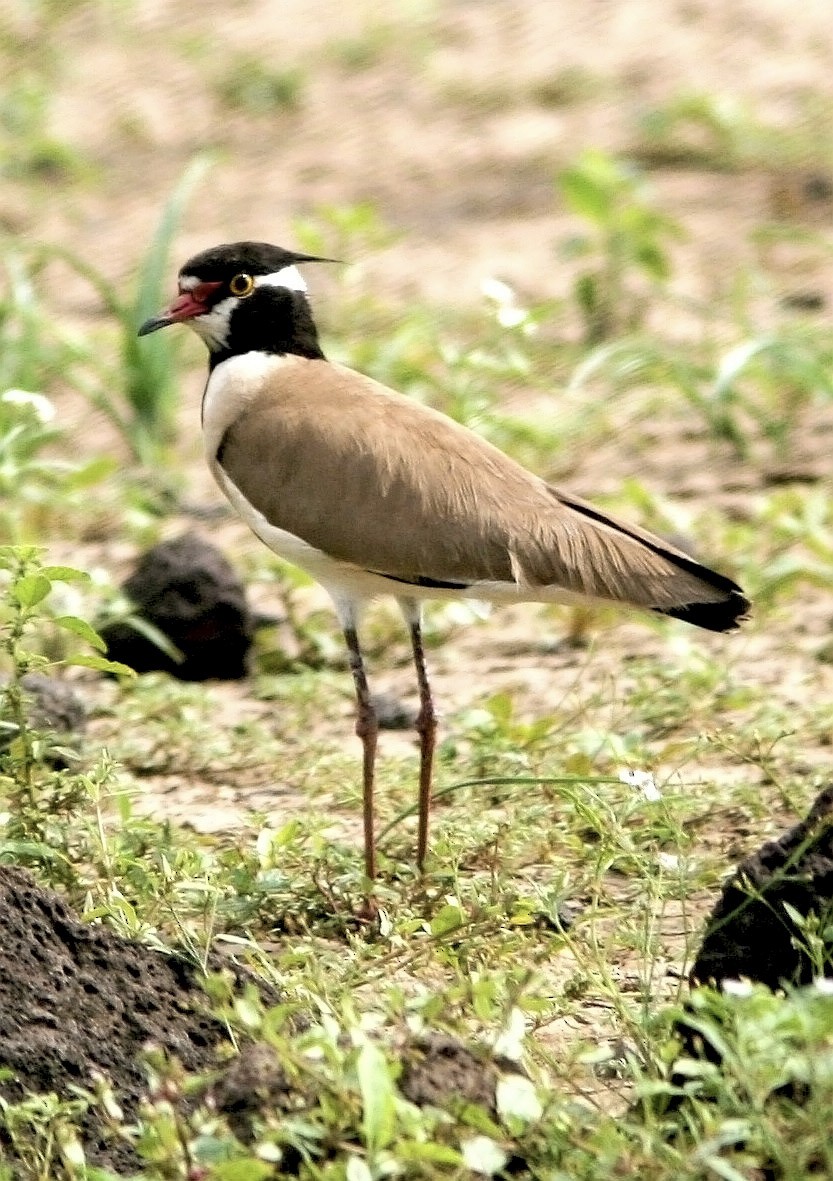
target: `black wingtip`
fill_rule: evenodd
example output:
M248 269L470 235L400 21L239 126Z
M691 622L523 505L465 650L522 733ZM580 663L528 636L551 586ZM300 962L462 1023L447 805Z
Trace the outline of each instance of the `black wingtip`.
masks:
M667 609L654 609L659 613L685 622L703 629L721 633L736 630L749 616L751 604L739 587L732 583L730 587L730 592L726 598L715 602L697 602Z

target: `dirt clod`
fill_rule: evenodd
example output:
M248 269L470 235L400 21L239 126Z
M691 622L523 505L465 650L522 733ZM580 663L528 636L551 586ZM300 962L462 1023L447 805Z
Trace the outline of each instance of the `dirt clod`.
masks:
M812 913L823 917L833 905L833 785L819 793L806 818L782 835L742 861L726 884L707 924L705 936L691 973L692 982L720 982L725 979L743 977L777 988L782 983L806 984L814 977L814 963L805 948L805 941L788 908L804 918Z
M239 1054L228 1064L210 1091L210 1099L217 1110L227 1116L230 1129L245 1144L252 1139L252 1117L268 1109L287 1110L294 1105L296 1095L274 1050L266 1044L256 1043L242 1048Z
M496 1088L499 1075L497 1065L485 1056L480 1056L457 1040L439 1035L430 1035L408 1048L404 1056L404 1064L400 1087L405 1097L419 1106L431 1106L447 1110L456 1102L478 1104L494 1115Z
M415 711L394 694L387 692L380 692L372 695L372 703L380 728L384 730L405 730L414 728L416 718Z
M165 671L184 681L243 679L247 672L246 660L252 641L254 623L246 601L245 589L229 563L217 548L194 533L190 533L158 545L144 553L123 588L140 615L165 634L185 658L180 662L161 650L155 643L127 624L117 623L101 629L111 659L124 662L138 672Z

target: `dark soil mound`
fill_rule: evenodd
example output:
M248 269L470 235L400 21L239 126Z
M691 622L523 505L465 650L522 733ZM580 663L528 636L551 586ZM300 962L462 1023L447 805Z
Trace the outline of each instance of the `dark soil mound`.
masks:
M500 1065L512 1071L519 1067L505 1060L496 1063L484 1050L480 1055L455 1039L437 1034L431 1034L407 1047L403 1057L403 1070L400 1087L405 1097L419 1106L431 1106L444 1109L467 1103L480 1105L492 1115L496 1115L495 1098Z
M176 1056L188 1071L202 1070L215 1062L215 1050L226 1038L223 1024L206 1013L206 997L199 984L197 970L183 961L121 938L108 928L80 923L60 897L37 886L28 872L0 866L0 1065L10 1068L16 1077L0 1083L0 1094L14 1103L28 1092L51 1092L68 1096L70 1083L91 1089L96 1071L109 1079L129 1123L148 1087L139 1056L149 1041ZM89 1161L119 1171L133 1171L139 1164L129 1145L108 1138L95 1111L88 1112L81 1126Z
M137 672L165 671L182 680L241 679L247 674L247 660L255 624L246 602L245 589L228 561L216 547L193 533L154 546L142 555L123 588L139 614L167 636L184 658L177 662L145 636L127 623L114 623L100 629L111 659L125 662Z
M707 925L705 936L691 973L692 982L720 982L727 978L745 977L776 989L781 983L808 984L817 973L800 930L789 908L803 918L813 913L822 919L833 911L833 786L821 791L806 818L776 840L768 842L742 862L726 884Z
M30 874L20 869L0 866L0 926L5 936L0 947L0 1066L12 1069L14 1078L0 1082L0 1095L14 1103L29 1093L53 1092L69 1098L71 1084L92 1090L96 1074L107 1078L130 1125L148 1088L141 1053L149 1042L175 1056L187 1072L213 1071L207 1097L241 1141L250 1141L254 1117L316 1107L317 1098L302 1081L291 1083L275 1051L266 1045L252 1044L218 1067L218 1049L227 1043L225 1026L209 1014L196 967L118 936L109 927L82 924L58 895L37 886ZM415 1104L446 1109L452 1114L465 1104L479 1104L495 1117L495 1086L502 1070L515 1071L518 1065L470 1049L448 1036L431 1034L398 1047L403 1063L401 1092ZM130 1144L112 1134L94 1107L82 1118L80 1129L88 1161L122 1175L142 1167ZM342 1134L319 1145L322 1159L337 1157L344 1149ZM290 1175L300 1163L300 1155L288 1149L281 1166ZM280 998L260 982L265 1002L272 1005ZM0 1157L4 1145L0 1130Z

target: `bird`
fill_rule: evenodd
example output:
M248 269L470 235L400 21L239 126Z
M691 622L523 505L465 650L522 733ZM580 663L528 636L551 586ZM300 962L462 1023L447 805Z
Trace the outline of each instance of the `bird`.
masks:
M377 873L373 806L378 727L359 639L359 625L365 605L379 596L395 597L409 633L420 703L415 725L419 738L417 865L422 873L427 855L437 718L428 675L422 632L422 604L427 599L472 599L490 602L606 603L672 617L713 632L733 631L749 613L749 601L734 580L703 565L671 543L552 486L468 428L436 410L324 356L300 265L335 261L256 241L242 241L214 246L192 256L178 271L178 294L164 311L140 324L140 337L181 322L195 331L208 347L208 372L201 413L206 460L221 491L258 538L282 558L306 570L330 595L345 639L356 699L356 735L361 739L365 877L372 883Z

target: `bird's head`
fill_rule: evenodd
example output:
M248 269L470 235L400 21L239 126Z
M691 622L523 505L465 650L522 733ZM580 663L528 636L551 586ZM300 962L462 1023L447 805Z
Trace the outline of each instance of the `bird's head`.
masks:
M183 265L178 276L178 294L166 310L144 322L137 332L140 337L176 323L186 323L205 341L214 362L228 356L256 349L272 352L292 352L307 356L321 356L306 294L306 284L297 266L301 263L332 260L288 250L265 243L244 241L210 248L196 255Z

